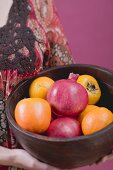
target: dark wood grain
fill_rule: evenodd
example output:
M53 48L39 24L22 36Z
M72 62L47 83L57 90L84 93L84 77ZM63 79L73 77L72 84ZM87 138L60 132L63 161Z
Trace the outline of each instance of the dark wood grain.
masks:
M63 169L65 168L69 169L86 165L94 163L96 161L105 155L111 152L111 151L113 147L113 123L108 126L102 130L92 135L86 136L82 136L70 139L60 139L50 138L46 136L35 134L25 131L19 127L16 123L14 119L14 110L16 105L19 100L25 97L28 97L28 92L29 86L33 79L37 78L35 77L25 80L20 83L16 87L9 97L7 101L6 107L7 117L10 125L18 141L25 150L26 150L35 157L40 160L47 163L52 165ZM67 78L70 72L82 74L89 74L93 76L97 79L102 90L102 95L101 99L98 103L99 106L104 106L108 107L112 112L113 110L113 72L104 68L99 67L90 65L77 64L79 65L73 65L54 68L47 70L46 70L37 76L48 76L56 80L64 78Z

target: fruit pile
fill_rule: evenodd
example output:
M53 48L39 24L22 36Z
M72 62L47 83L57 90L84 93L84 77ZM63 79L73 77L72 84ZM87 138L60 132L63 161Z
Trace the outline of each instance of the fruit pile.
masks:
M113 115L111 111L104 107L100 107L95 104L100 100L101 96L101 90L99 84L95 78L89 75L81 75L70 73L68 79L62 79L55 81L48 77L40 77L35 79L31 84L29 88L29 98L25 98L18 102L15 108L15 119L18 125L22 128L28 131L35 133L44 134L50 137L69 138L78 136L83 135L89 135L100 130L104 128L113 122Z

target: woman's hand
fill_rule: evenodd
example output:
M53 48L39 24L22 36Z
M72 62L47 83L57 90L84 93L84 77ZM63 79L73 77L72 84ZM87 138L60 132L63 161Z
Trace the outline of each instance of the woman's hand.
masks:
M16 167L25 169L30 170L58 170L58 169L53 167L41 162L34 158L24 150L20 149L9 149L2 147L0 147L0 163L1 165L10 166L14 166Z
M104 163L109 160L113 160L113 149L111 153L112 154L107 155L98 161L96 164L100 164Z

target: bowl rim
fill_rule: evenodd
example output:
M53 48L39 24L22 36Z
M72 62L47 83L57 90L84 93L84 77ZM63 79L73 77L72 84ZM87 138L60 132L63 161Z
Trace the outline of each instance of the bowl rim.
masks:
M78 136L71 138L62 138L50 137L39 134L33 133L23 129L18 125L9 112L8 105L10 105L10 101L15 92L15 90L17 90L20 86L21 85L30 79L35 79L33 78L38 77L40 76L48 71L48 72L51 71L58 69L67 68L71 66L72 67L87 67L95 69L95 68L99 70L101 70L107 73L111 73L113 77L113 71L111 69L107 69L107 68L95 65L89 64L69 64L71 65L58 66L47 69L44 70L40 72L37 76L32 76L34 77L27 78L18 83L10 94L7 100L6 101L6 105L5 109L7 118L10 125L18 131L24 135L28 135L27 136L37 139L36 138L40 140L52 142L68 142L86 140L90 138L94 138L104 134L108 132L112 127L113 129L113 123L111 123L106 127L92 134L88 135L84 135Z

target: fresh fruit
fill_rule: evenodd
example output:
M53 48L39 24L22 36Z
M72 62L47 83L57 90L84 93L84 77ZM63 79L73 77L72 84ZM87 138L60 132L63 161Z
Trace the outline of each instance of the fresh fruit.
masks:
M74 81L76 81L78 79L79 75L79 74L70 73L68 77L68 79L70 79Z
M87 113L83 119L82 124L82 130L84 135L88 135L98 131L104 128L109 125L109 124L113 122L113 115L111 111L104 107L99 107L97 108L92 110Z
M55 82L48 92L47 97L47 101L50 103L53 113L55 113L59 115L67 116L71 117L76 116L85 109L86 106L88 102L88 96L87 92L83 86L70 79L63 79Z
M87 105L85 109L84 108L83 112L80 113L78 119L80 122L81 124L82 122L82 121L86 114L94 109L98 108L98 106L94 105Z
M88 93L88 104L96 104L100 98L101 96L101 90L97 81L93 76L87 75L80 75L77 80L77 82L84 86Z
M80 136L81 134L81 128L80 123L76 120L72 118L66 117L61 117L63 118L58 118L52 121L47 131L48 136L53 137L65 138L69 138L77 136Z
M41 98L46 99L46 96L48 91L53 84L54 82L51 78L47 77L38 77L40 78L36 78L31 84L29 90L29 96L32 98Z
M49 104L46 100L39 98L26 98L28 99L23 99L18 102L15 109L15 119L18 125L22 128L27 130L31 132L40 133L45 132L49 126L51 119L51 108Z

